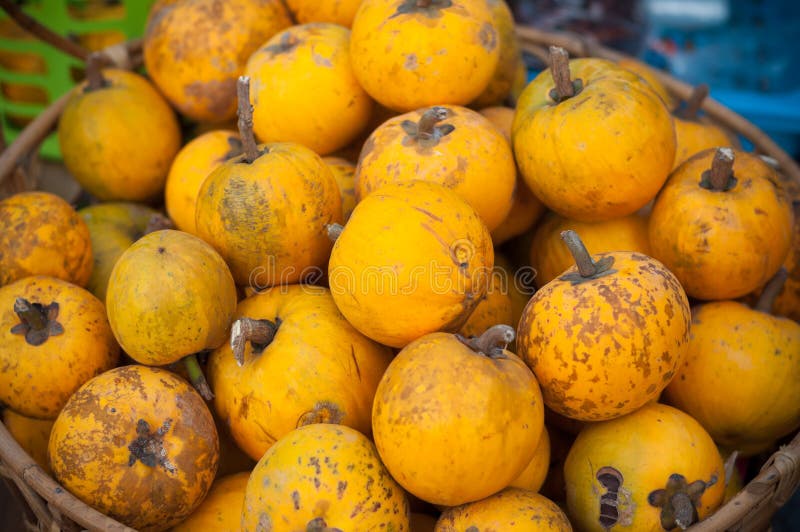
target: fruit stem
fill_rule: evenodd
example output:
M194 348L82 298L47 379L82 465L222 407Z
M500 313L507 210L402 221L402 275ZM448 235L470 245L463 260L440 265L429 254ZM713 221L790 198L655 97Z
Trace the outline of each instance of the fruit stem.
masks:
M332 224L327 224L326 228L328 239L335 243L341 235L344 228L341 224L335 223Z
M435 133L436 124L441 121L446 119L448 115L448 111L445 107L435 106L426 110L423 114L418 123L417 134L432 137Z
M549 46L551 68L551 72L555 86L555 90L558 97L557 100L562 101L575 95L575 89L570 77L569 60L568 52L564 48L555 46Z
M567 230L560 233L562 239L569 249L577 265L579 272L582 277L591 277L598 273L597 263L592 259L590 254L577 233L572 230Z
M14 306L14 311L22 322L27 325L30 329L37 331L44 330L47 326L48 319L43 310L31 304L26 299L17 297L15 301Z
M231 328L231 332L230 345L235 359L240 368L244 363L244 354L246 342L250 342L253 347L253 352L260 353L267 346L271 343L277 331L278 326L275 322L264 319L258 320L245 317L234 321Z
M88 57L86 61L86 69L87 85L85 91L88 92L104 88L109 85L109 81L102 76L102 69L106 62L106 58L101 52L92 52Z
M694 87L690 96L686 101L686 105L681 113L681 117L685 119L696 119L698 113L702 106L703 101L709 96L709 86L706 84L701 84Z
M718 191L727 191L730 187L730 181L733 175L734 153L731 148L719 148L715 153L710 170L709 179L711 190Z
M783 289L788 277L788 271L783 265L765 286L754 309L766 313L770 313L777 297Z
M486 330L481 336L465 340L461 337L458 338L476 352L492 358L502 358L504 349L515 339L515 332L513 328L507 325L495 325Z
M244 161L249 164L259 157L259 153L253 131L253 108L250 103L249 92L249 86L250 78L247 76L239 76L237 84L238 114L238 129L243 143L244 153Z
M183 361L191 382L195 388L205 400L209 401L213 400L214 396L198 362L196 354L192 354L183 358Z

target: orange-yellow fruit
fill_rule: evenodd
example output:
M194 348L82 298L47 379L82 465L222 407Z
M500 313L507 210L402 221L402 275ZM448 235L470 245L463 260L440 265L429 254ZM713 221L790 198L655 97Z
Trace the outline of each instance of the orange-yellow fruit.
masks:
M541 488L549 472L551 449L551 444L549 434L545 425L536 448L535 453L528 465L518 477L508 485L510 486L538 492Z
M311 22L327 22L337 24L349 28L351 25L357 10L362 0L328 0L320 2L319 0L287 0L287 5L292 12L299 23L303 24Z
M236 80L243 72L248 58L262 45L278 32L292 24L289 15L281 0L179 0L172 2L162 2L153 6L147 25L144 38L144 62L148 73L169 101L184 115L194 120L218 123L233 118L236 113Z
M86 286L92 271L92 252L90 235L87 225L68 203L56 195L45 192L29 192L16 194L0 201L0 287L28 276L45 275L55 277L82 286Z
M356 204L355 191L355 175L356 165L345 159L338 157L326 157L322 159L329 167L339 187L342 199L343 222L347 222Z
M443 512L436 525L435 532L488 531L499 531L572 532L572 527L567 517L556 503L533 491L512 487L479 501L447 509Z
M512 12L505 0L486 0L491 11L498 35L499 47L499 55L498 62L493 75L486 88L470 105L477 108L493 105L499 105L506 101L510 94L518 72L519 65L524 64L517 39L515 24Z
M225 532L239 532L241 528L241 518L246 488L251 472L247 471L216 479L212 485L205 499L188 518L176 526L172 528L172 532L200 532L204 531Z
M7 407L2 414L2 422L13 438L38 465L50 476L51 473L47 458L47 452L49 437L54 421L31 418L17 413Z
M500 49L497 25L486 0L462 0L455 4L449 1L435 0L428 2L413 0L363 0L353 22L350 50L354 72L359 82L372 97L385 106L398 111L406 112L432 105L466 105L483 92L494 74L500 55Z
M167 213L179 230L193 234L197 234L195 217L197 200L203 183L208 175L222 163L242 153L242 144L237 132L225 130L215 130L202 134L185 145L174 158L167 177L165 189L165 205Z

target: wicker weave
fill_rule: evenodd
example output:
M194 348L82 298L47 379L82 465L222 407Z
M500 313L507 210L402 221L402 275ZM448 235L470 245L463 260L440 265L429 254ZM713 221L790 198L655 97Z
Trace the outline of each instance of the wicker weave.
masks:
M133 530L93 509L76 498L47 475L17 443L0 422L0 477L5 477L13 491L24 503L27 525L30 530L53 531L89 530L94 531L129 531ZM800 484L800 431L788 445L776 450L757 475L730 501L705 520L688 528L691 532L746 531L766 530L777 509L787 502ZM20 176L20 165L25 164L45 137L53 130L66 103L66 95L55 102L32 122L27 127L11 146L0 154L0 192L15 179L15 190L31 183ZM751 141L757 153L768 156L774 160L781 172L800 184L800 169L793 159L757 127L711 98L706 98L701 108L714 120ZM574 57L593 56L617 61L625 55L602 46L592 39L565 33L549 33L526 27L518 27L517 31L523 50L545 59L548 45L562 46ZM141 65L141 41L133 41L103 51L112 64L121 68L134 68ZM694 88L662 72L656 72L667 89L682 101L688 98Z

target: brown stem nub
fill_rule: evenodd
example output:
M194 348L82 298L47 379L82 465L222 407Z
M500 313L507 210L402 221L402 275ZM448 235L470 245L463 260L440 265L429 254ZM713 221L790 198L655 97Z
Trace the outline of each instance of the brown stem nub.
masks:
M781 293L788 278L788 271L783 265L765 286L754 309L766 313L770 313L777 297Z
M577 276L575 273L565 274L561 279L570 281L573 285L591 279L595 279L614 272L611 268L614 262L614 257L609 255L604 257L598 261L594 261L577 233L572 230L567 230L560 233L562 239L569 249L575 261L578 268Z
M429 148L437 145L441 139L456 129L452 124L438 124L449 117L450 112L446 107L438 106L434 106L426 109L417 123L411 120L405 120L400 124L406 135L403 144L407 145L415 143L422 148Z
M334 223L330 224L325 225L328 238L334 243L340 237L342 233L344 228L341 224Z
M459 335L456 335L459 340L476 352L492 358L500 358L504 357L504 351L508 344L514 341L515 337L515 332L513 328L507 325L495 325L486 330L481 336L467 339Z
M448 117L448 111L445 107L435 106L426 110L423 114L418 123L418 128L417 135L426 135L430 136L434 134L436 124L444 120Z
M680 114L680 117L686 119L696 119L698 113L702 106L703 102L709 95L709 86L706 84L701 84L694 87L691 94L687 100L684 108Z
M214 395L203 373L195 354L186 356L182 359L188 374L191 383L204 400L210 401L214 399Z
M327 523L323 517L316 517L308 522L306 528L306 532L342 532L341 529L330 527L327 524Z
M105 55L99 52L93 52L88 56L86 63L86 71L87 85L85 89L86 92L94 91L108 86L109 84L108 80L103 77L102 70L107 63L107 59Z
M43 305L39 303L32 303L23 298L16 298L14 305L14 310L21 322L13 326L10 331L13 334L24 335L26 341L29 345L36 346L41 345L46 342L49 337L63 334L64 330L62 325L57 321L59 310L59 305L56 301L48 305Z
M430 6L431 2L431 0L416 0L416 7L421 8L426 8Z
M253 131L253 108L250 103L249 90L250 77L246 76L239 76L237 84L238 114L238 127L244 150L244 161L250 164L261 155L258 150Z
M721 192L726 191L733 187L736 181L733 175L734 153L731 148L725 147L716 150L710 169L702 174L701 186L710 190Z
M575 85L581 80L572 81L570 73L568 52L564 48L556 46L550 46L549 51L551 75L555 84L555 89L550 94L551 98L557 102L560 102L574 96L580 89L580 85Z
M231 332L230 344L235 360L240 367L244 364L244 354L246 343L250 342L253 348L253 353L259 353L272 342L279 326L274 322L264 319L259 320L244 317L236 320L232 323Z

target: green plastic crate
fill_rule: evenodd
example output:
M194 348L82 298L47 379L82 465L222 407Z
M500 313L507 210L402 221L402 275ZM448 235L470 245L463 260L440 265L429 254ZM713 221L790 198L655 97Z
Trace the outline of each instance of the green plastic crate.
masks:
M50 29L66 37L93 34L100 32L116 31L124 35L126 40L142 36L148 12L154 0L107 0L103 2L84 0L28 0L21 3L23 10ZM0 84L21 84L35 86L43 90L47 96L48 103L54 101L67 92L75 85L76 72L82 72L82 62L46 43L38 41L11 39L0 34L0 52L24 52L36 54L44 60L45 73L24 73L5 69L0 64ZM22 128L12 123L9 116L32 118L39 114L48 104L7 101L4 92L0 90L0 117L6 142L10 142L18 136ZM61 159L57 136L52 133L41 146L40 155L52 159ZM98 5L102 4L106 14L111 10L118 18L86 19ZM9 17L4 11L0 11L0 21Z

